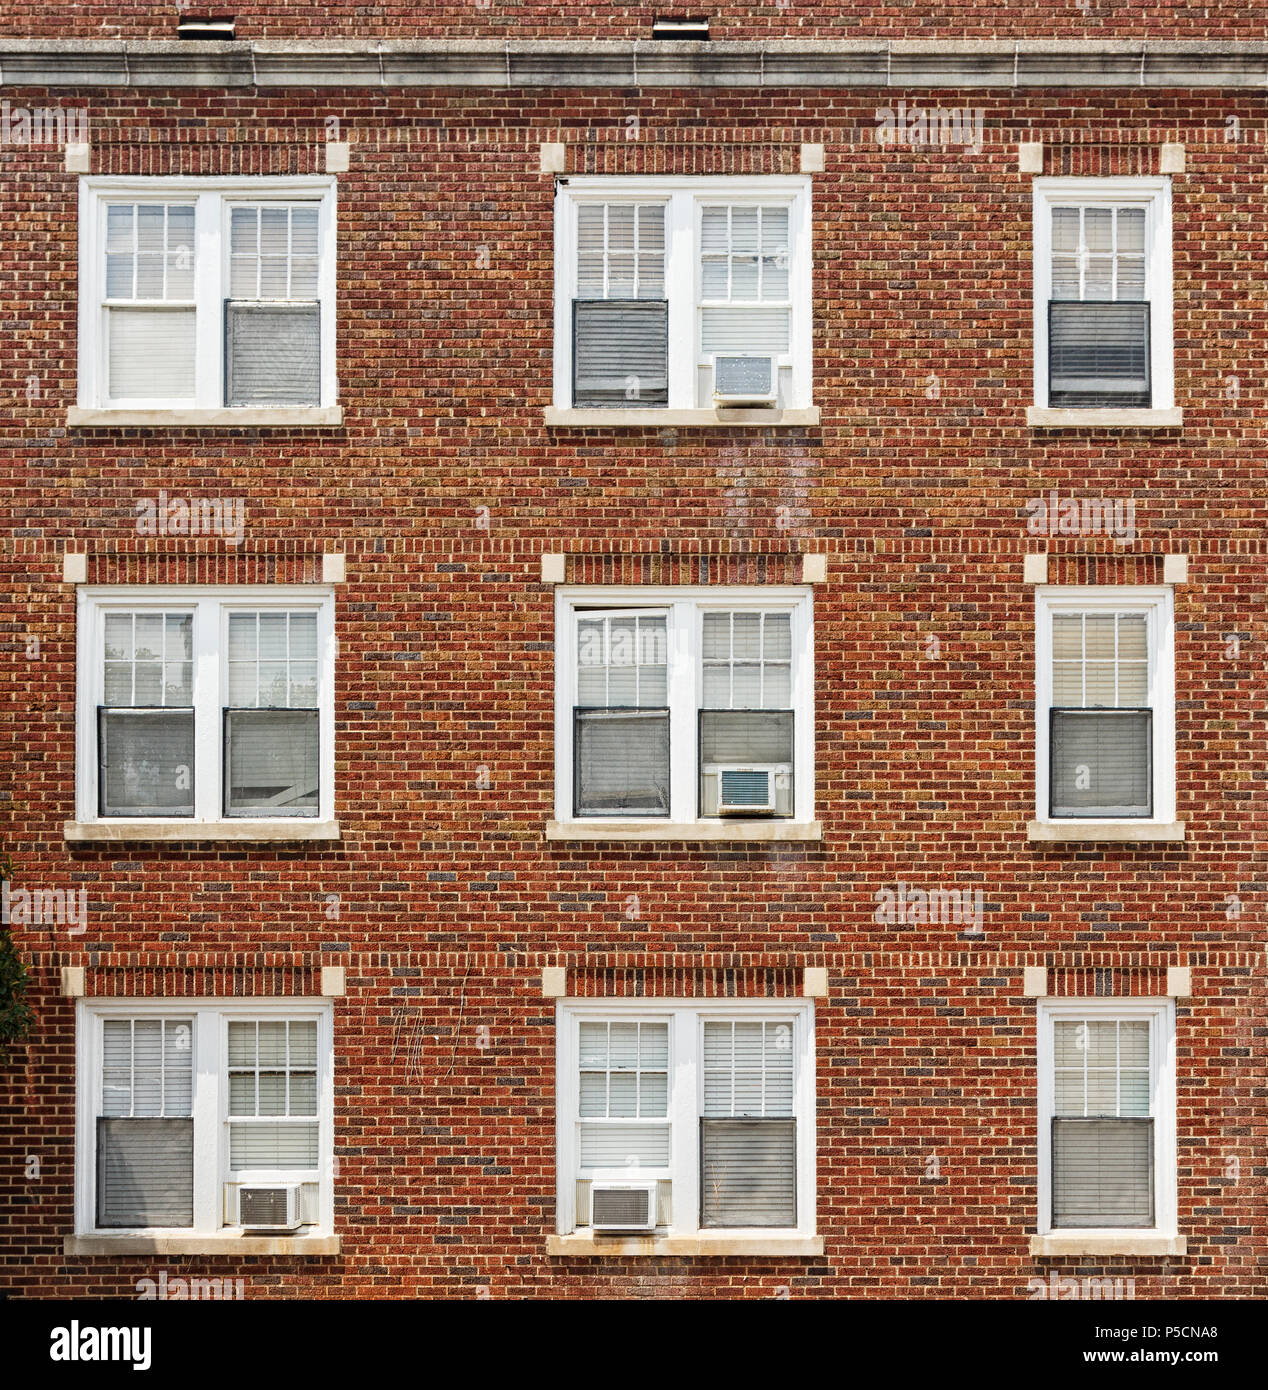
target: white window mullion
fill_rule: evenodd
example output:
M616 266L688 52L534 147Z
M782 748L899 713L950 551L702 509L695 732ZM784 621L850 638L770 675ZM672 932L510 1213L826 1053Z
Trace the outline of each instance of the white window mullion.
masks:
M703 1031L700 1015L691 1009L679 1008L672 1012L670 1035L670 1098L672 1197L670 1234L694 1234L699 1227L699 1118L701 1111L701 1075L699 1062Z
M665 290L668 303L668 409L690 409L696 406L696 349L698 337L698 318L695 269L698 210L695 198L688 190L676 190L666 203L666 245Z
M222 1097L220 1079L222 1073L223 1021L218 1013L192 1008L193 1045L195 1049L192 1108L194 1135L193 1171L193 1227L196 1232L213 1233L220 1231L224 1172L222 1165L221 1122Z
M697 744L698 674L702 621L698 604L680 601L671 604L668 630L669 659L670 753L670 821L679 823L694 821L697 817Z
M194 292L196 308L195 353L196 406L201 409L218 408L223 406L221 341L223 308L219 301L221 280L222 238L222 200L219 194L206 192L194 196L196 247Z
M202 600L194 605L194 666L195 752L194 780L195 796L195 820L211 821L221 819L221 801L220 796L222 731L221 692L222 643L225 639L227 620L215 600Z

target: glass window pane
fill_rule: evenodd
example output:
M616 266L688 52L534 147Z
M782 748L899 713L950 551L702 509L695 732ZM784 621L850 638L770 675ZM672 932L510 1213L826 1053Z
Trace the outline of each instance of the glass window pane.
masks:
M1150 1036L1149 1023L1142 1021L1123 1021L1119 1026L1120 1065L1124 1067L1147 1067L1149 1062Z
M609 1076L609 1113L611 1117L629 1118L637 1116L637 1075L633 1072L612 1072Z
M579 1113L581 1117L605 1117L607 1113L607 1072L582 1072L580 1076L579 1099L580 1108Z
M1109 252L1113 246L1113 210L1105 208L1085 208L1084 214L1085 245L1089 251Z
M1087 1063L1089 1067L1117 1066L1118 1021L1098 1021L1087 1023Z
M229 1114L236 1116L251 1116L255 1114L255 1073L229 1073Z
M1084 1080L1082 1071L1060 1069L1055 1074L1054 1104L1056 1115L1075 1116L1082 1116L1084 1112Z
M271 1116L285 1115L287 1111L287 1079L285 1073L261 1072L258 1076L258 1101L260 1114Z
M1087 1080L1087 1113L1091 1115L1114 1116L1117 1112L1117 1072L1111 1069L1089 1070Z
M1054 1023L1054 1054L1055 1064L1059 1067L1083 1067L1086 1048L1086 1036L1085 1025L1080 1022L1059 1020Z
M1144 252L1145 216L1145 209L1119 209L1118 214L1118 252Z
M261 1022L258 1026L258 1058L260 1067L286 1062L286 1042L287 1028L285 1022Z
M583 1022L580 1025L580 1064L583 1068L588 1067L607 1068L607 1023Z
M667 1100L668 1092L667 1075L662 1072L643 1072L640 1077L640 1096L639 1115L644 1118L657 1118L667 1115Z
M228 1057L230 1066L255 1065L255 1032L256 1026L254 1022L230 1022L228 1026Z

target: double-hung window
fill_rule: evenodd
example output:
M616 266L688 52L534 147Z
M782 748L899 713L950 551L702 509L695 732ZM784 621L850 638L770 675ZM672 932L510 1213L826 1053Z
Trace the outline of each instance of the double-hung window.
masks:
M238 1230L254 1208L241 1195L262 1188L270 1201L290 1190L290 1217L283 1203L269 1220L295 1227L298 1233L330 1232L332 1221L332 1016L329 1001L294 999L195 1000L113 999L80 1000L78 1019L78 1153L76 1171L76 1230L81 1234L167 1233L213 1235Z
M334 182L328 178L149 178L84 178L81 185L79 406L91 410L266 410L335 406L334 333Z
M560 821L600 819L688 822L769 819L808 822L813 819L813 642L810 592L791 589L582 590L562 587L557 593L557 816Z
M560 181L556 209L556 311L555 406L562 408L707 410L743 406L797 409L811 405L809 179L773 176L753 178L571 178Z
M1070 1232L1149 1231L1174 1236L1177 1224L1175 1125L1175 1084L1173 1068L1174 1009L1170 999L1052 999L1039 1001L1040 1102L1039 1106L1040 1234Z
M203 822L329 820L333 817L333 600L328 592L277 588L214 590L186 588L108 589L80 589L79 821L188 820Z
M1171 588L1099 587L1081 588L1044 587L1037 590L1037 776L1039 821L1065 820L1173 822L1175 813L1174 739L1173 610Z
M1170 410L1174 404L1172 329L1170 182L1167 178L1090 179L1036 179L1034 197L1036 407L1054 409L1095 409Z
M558 1011L559 1232L564 1235L594 1227L615 1232L623 1226L671 1235L747 1231L814 1234L814 1055L812 1003L805 1000L563 1000Z

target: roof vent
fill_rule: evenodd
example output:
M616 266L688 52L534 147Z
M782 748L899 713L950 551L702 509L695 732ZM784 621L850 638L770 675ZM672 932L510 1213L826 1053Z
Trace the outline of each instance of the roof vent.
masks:
M182 12L178 21L177 35L180 40L231 41L235 39L235 16L202 14L194 16ZM186 5L180 5L183 12Z
M655 18L653 25L653 38L660 40L675 40L708 41L710 20L706 17L689 17L672 16Z

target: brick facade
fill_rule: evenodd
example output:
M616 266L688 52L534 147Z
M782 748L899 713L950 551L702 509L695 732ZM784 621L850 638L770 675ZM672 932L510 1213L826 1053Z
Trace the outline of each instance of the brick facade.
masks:
M245 1280L245 1297L764 1297L1019 1299L1050 1273L1134 1278L1137 1298L1250 1298L1268 1290L1264 918L1266 812L1263 766L1265 287L1262 239L1268 130L1258 96L1234 91L424 90L225 91L173 88L3 89L10 106L85 106L95 174L319 173L330 116L352 153L338 184L338 376L344 424L323 429L68 427L76 387L77 183L57 147L0 146L4 530L0 600L5 679L6 846L20 886L87 888L87 929L15 929L33 965L37 1032L3 1070L0 1188L10 1235L2 1281L13 1296L129 1295L156 1270ZM554 1012L540 973L564 965L570 996L800 996L804 967L827 967L830 996L816 1001L819 1257L577 1258L545 1254L555 1210ZM59 970L84 966L88 996L318 995L320 965L346 967L346 994L335 1001L336 1230L336 1256L68 1256L74 1168L74 1016ZM326 552L345 554L347 580L336 587L336 843L67 844L61 827L74 818L76 601L61 572L65 553L87 553L89 583L311 583ZM815 599L816 843L548 843L554 792L554 608L540 554L566 553L569 583L798 584L803 553L828 556ZM813 174L815 427L550 428L554 189L537 147L563 140L570 173L793 173L803 141L825 144L826 171ZM1180 1257L1036 1257L1036 1002L1022 991L1026 966L1047 966L1053 996L1160 996L1168 967L1189 966L1193 994L1176 1002ZM1188 554L1188 580L1175 588L1178 844L1034 843L1034 608L1022 557L1047 548L1050 583L1161 583L1164 555ZM1187 150L1172 190L1176 393L1185 421L1178 429L1031 429L1031 176L1017 172L1018 141L1043 139L1047 174L1156 174L1164 141ZM239 15L239 37L644 37L650 11L593 23L550 8L259 5ZM717 9L719 37L901 37L912 21L793 5ZM30 36L171 38L171 7L137 4L61 13L16 4L4 32ZM901 100L984 109L984 148L878 148L875 112ZM137 536L135 505L158 492L245 499L244 541ZM1026 503L1050 492L1135 499L1135 539L1029 535ZM897 883L982 889L985 929L876 921L875 893ZM1095 37L1205 34L1205 5L1110 11ZM1004 15L984 5L944 7L927 32L989 38ZM1068 15L1005 16L1028 35L1072 37ZM1220 11L1223 36L1257 33L1262 11Z

